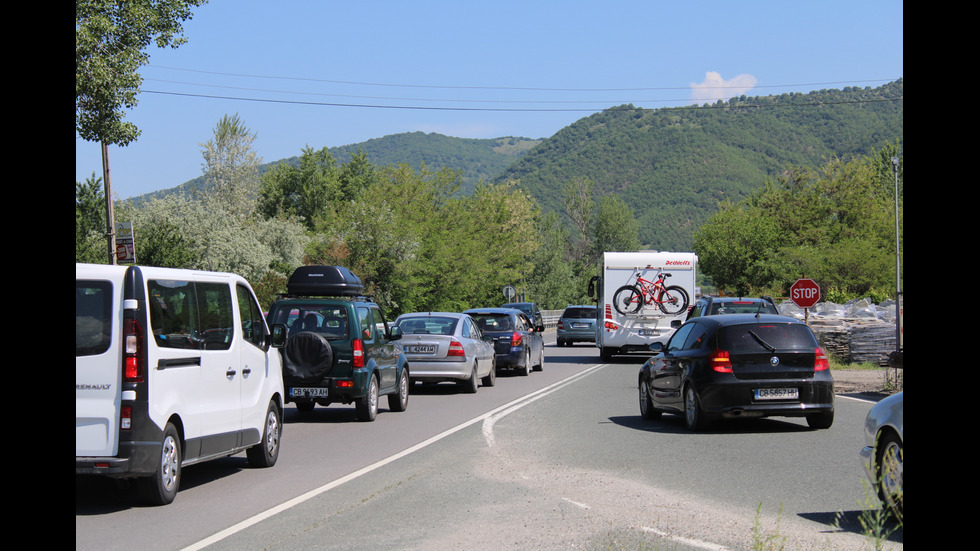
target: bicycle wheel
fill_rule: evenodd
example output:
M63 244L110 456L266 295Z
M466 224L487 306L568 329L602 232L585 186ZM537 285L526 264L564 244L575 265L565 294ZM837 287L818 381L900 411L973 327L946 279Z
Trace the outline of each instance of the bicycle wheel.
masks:
M626 315L639 312L643 305L644 298L640 289L632 285L624 285L617 290L613 297L614 308L621 314Z
M668 286L660 294L658 301L659 308L667 315L676 315L682 313L687 309L689 302L689 298L687 293L681 286Z

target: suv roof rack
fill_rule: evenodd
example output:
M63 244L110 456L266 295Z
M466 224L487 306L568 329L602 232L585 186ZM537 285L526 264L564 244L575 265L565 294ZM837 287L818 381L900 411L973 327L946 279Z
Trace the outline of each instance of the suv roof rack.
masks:
M337 266L310 265L297 268L289 278L287 284L287 295L294 296L325 296L358 297L363 296L363 285L359 277L345 267Z

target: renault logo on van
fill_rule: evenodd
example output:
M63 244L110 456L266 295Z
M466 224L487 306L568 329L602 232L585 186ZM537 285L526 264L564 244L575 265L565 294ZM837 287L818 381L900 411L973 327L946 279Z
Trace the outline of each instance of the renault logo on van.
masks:
M111 388L111 384L76 384L76 390L107 390Z

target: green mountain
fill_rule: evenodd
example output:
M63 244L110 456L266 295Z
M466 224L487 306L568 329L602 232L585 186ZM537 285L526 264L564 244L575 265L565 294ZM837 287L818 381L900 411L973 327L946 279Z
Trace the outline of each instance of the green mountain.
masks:
M362 142L328 149L338 163L346 163L351 155L362 151L373 165L381 166L403 164L418 167L424 164L431 169L450 168L461 172L464 193L470 191L479 180L489 181L543 140L518 137L504 137L489 139L476 139L458 138L418 131L391 135ZM173 193L193 194L204 188L204 177L200 176L177 187L148 194L134 199L137 203L146 198L162 196ZM298 155L269 163L262 164L259 168L260 175L280 161L299 166L300 159Z
M515 179L539 201L543 209L563 212L561 187L574 179L589 178L595 183L596 194L618 194L632 207L641 227L641 242L658 250L691 250L694 231L715 211L720 200L739 200L793 165L818 166L833 156L846 157L868 154L884 145L903 142L903 80L877 88L851 88L738 99L697 107L646 110L625 104L579 120L541 143L494 179L495 183Z

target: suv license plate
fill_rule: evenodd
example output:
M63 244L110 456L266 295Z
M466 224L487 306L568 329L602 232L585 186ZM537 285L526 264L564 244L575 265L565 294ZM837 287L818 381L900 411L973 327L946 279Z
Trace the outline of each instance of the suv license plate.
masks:
M295 387L290 389L290 397L329 397L329 388L302 387Z
M755 399L760 400L798 399L799 395L799 388L761 388L754 391Z
M414 354L430 354L435 352L435 346L429 345L407 345L404 349L405 353Z

